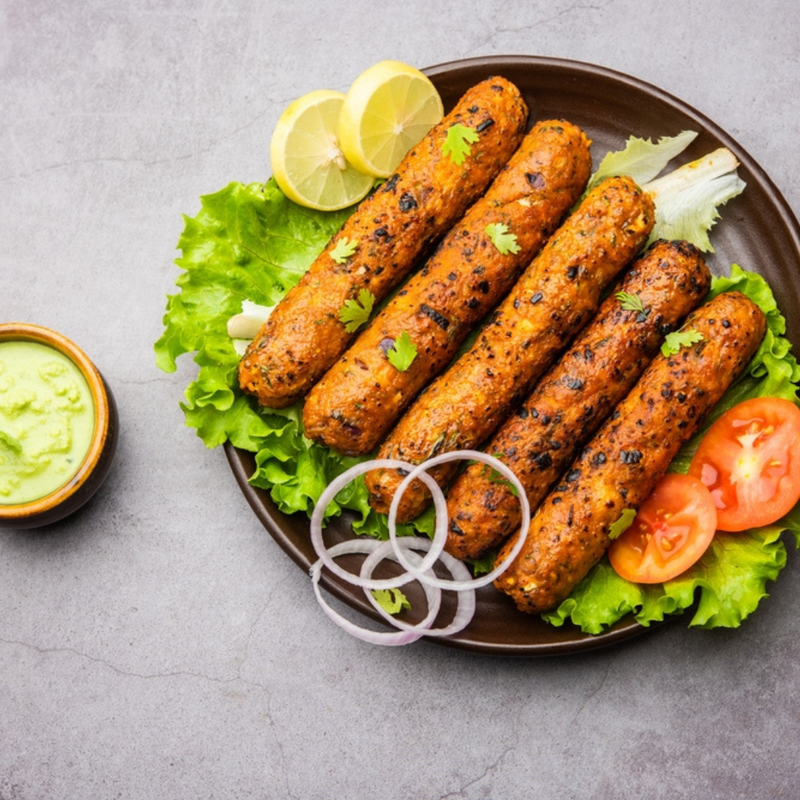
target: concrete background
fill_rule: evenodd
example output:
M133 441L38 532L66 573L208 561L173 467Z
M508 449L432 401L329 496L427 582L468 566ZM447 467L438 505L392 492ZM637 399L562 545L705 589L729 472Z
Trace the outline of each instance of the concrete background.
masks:
M40 532L0 531L0 799L5 800L124 798L560 798L797 797L800 673L800 575L796 553L755 616L738 631L701 633L676 623L612 648L566 658L518 660L475 655L421 643L406 648L376 649L347 636L320 614L306 580L260 526L236 487L222 450L208 451L185 425L178 404L194 369L187 356L173 376L156 370L152 349L178 270L172 264L184 214L195 215L201 196L234 181L259 181L269 176L268 144L274 123L288 102L312 88L345 89L361 70L386 57L422 66L494 53L574 58L633 74L689 102L729 132L770 174L796 213L800 212L800 43L800 6L795 2L601 0L593 3L518 0L290 2L155 0L0 0L0 320L23 320L52 327L77 341L93 358L115 391L123 425L113 472L96 500L74 518Z

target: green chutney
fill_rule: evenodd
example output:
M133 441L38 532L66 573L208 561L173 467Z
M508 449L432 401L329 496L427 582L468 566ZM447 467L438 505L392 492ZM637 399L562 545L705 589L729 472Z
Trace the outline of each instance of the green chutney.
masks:
M70 480L79 468L89 450L94 433L95 415L93 399L87 382L80 370L66 355L48 345L26 340L0 341L0 505L12 505L33 501L52 493Z

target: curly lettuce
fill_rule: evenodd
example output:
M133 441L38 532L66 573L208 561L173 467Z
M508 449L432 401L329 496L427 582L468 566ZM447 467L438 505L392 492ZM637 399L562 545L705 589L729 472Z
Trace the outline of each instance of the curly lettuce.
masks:
M176 281L180 293L168 296L162 335L155 344L156 366L167 372L174 372L178 356L192 352L199 368L196 378L187 386L182 404L186 425L193 429L209 449L229 441L235 447L255 454L256 469L249 482L268 491L282 512L311 514L322 491L338 475L357 462L309 440L303 434L300 403L278 410L261 408L239 390L237 376L240 357L227 331L227 320L241 312L246 302L272 307L298 281L352 211L320 212L304 208L286 199L272 179L265 184L231 183L219 192L201 197L201 208L195 217L184 216L184 229L177 245L182 254L175 262L182 270ZM327 511L328 519L348 509L355 513L354 531L384 538L387 534L386 519L371 508L362 478L341 490ZM432 529L432 514L427 514L413 527L428 534ZM410 526L400 526L401 532L410 532Z

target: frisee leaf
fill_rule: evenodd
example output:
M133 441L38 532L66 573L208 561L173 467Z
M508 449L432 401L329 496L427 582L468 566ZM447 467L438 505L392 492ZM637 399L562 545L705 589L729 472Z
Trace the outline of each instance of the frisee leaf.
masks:
M417 354L417 349L406 331L402 331L400 335L395 341L392 347L386 353L387 358L392 365L397 369L402 372L406 371L410 366L414 360Z
M403 610L411 610L411 604L403 592L396 588L389 589L378 589L372 590L372 595L381 607L388 613L394 615L399 613Z
M456 123L448 129L445 140L442 145L442 152L449 157L457 165L461 165L465 159L471 152L470 143L475 143L480 139L476 129Z
M345 237L341 237L330 252L331 258L338 264L344 264L355 252L359 242L358 238L351 241Z
M622 310L635 311L645 315L649 313L649 309L645 309L643 302L638 294L632 294L624 291L616 292L615 298L620 302Z
M666 357L677 354L682 347L686 347L704 340L704 336L698 331L693 329L687 329L672 332L667 335L661 349L662 355Z
M517 237L514 233L510 233L506 224L502 223L490 223L485 227L485 231L492 243L501 254L505 255L510 253L515 254L519 252L521 248L517 243Z
M345 330L350 333L354 332L369 320L376 298L368 289L361 289L358 294L358 300L346 300L344 306L339 309L338 314L340 321L345 324Z
M609 538L612 540L617 539L624 531L628 529L633 522L636 516L636 510L632 508L625 508L621 513L620 517L613 523L609 526Z
M627 139L624 149L607 153L601 161L596 172L591 177L586 191L588 192L606 178L617 175L627 175L640 185L653 180L666 166L674 158L682 152L697 136L697 132L685 131L673 137L661 137L657 142L632 136Z
M669 239L682 239L690 242L704 252L714 252L709 237L709 231L720 217L717 209L742 192L746 185L737 175L736 170L739 164L732 152L726 148L720 148L705 156L687 164L641 187L653 197L656 209L656 221L647 244L658 238Z

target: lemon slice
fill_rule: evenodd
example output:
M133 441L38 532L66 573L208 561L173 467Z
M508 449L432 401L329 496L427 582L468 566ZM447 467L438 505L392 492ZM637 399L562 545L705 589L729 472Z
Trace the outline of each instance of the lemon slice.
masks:
M290 104L279 118L270 143L270 154L273 176L284 194L298 204L319 210L330 211L346 207L362 199L370 190L374 181L373 177L358 170L348 163L340 148L338 136L338 122L345 95L331 90L317 90L304 95Z
M352 84L346 95L339 122L340 145L348 161L361 171L379 177L390 177L403 158L443 116L443 105L436 88L424 74L415 68L398 61L381 61L361 73Z

